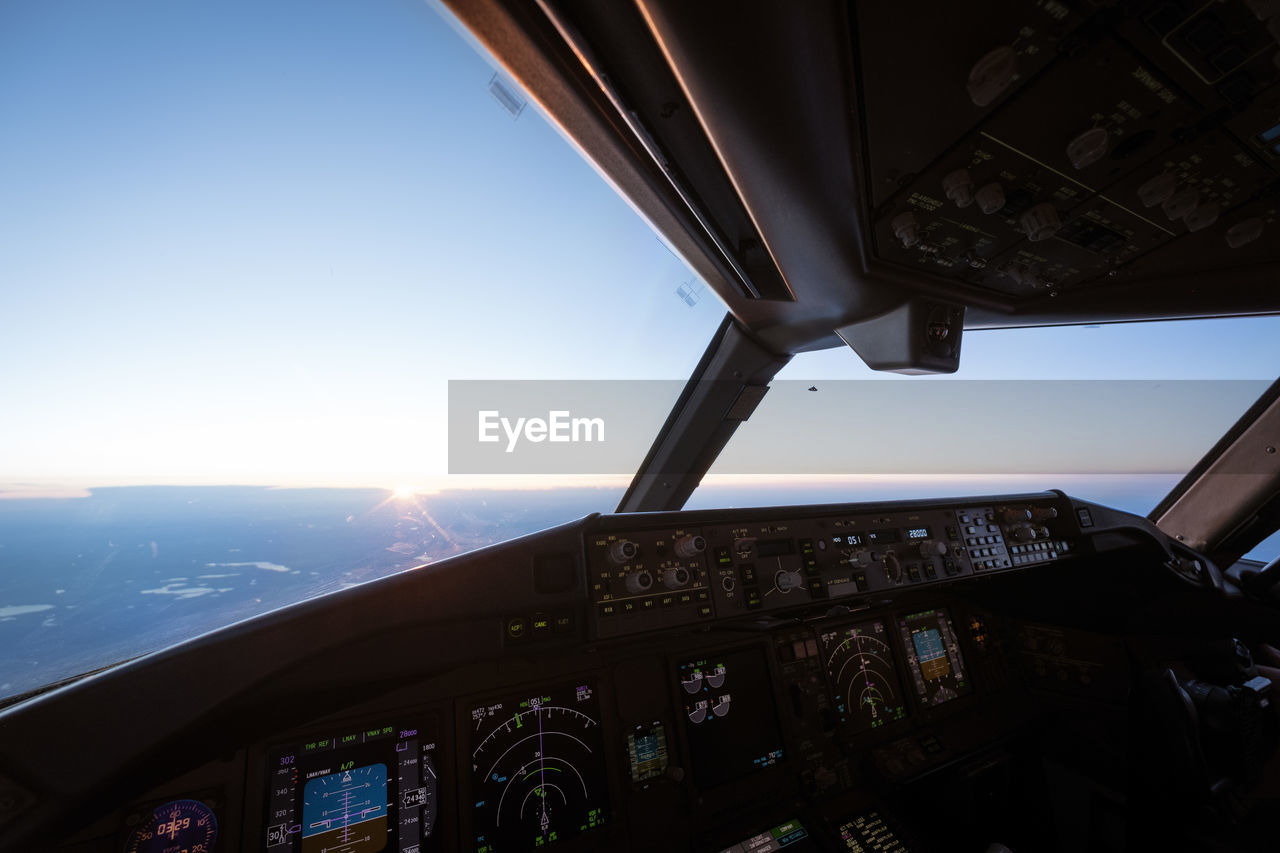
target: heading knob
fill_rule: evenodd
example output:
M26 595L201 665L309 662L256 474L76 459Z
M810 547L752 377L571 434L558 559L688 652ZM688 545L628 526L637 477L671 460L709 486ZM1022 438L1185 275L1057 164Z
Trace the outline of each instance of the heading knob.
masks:
M687 535L677 540L674 547L677 555L684 559L691 559L706 550L706 541L704 537L700 535Z
M614 542L610 545L608 553L610 561L617 565L623 565L632 561L638 555L639 550L635 543L625 539Z

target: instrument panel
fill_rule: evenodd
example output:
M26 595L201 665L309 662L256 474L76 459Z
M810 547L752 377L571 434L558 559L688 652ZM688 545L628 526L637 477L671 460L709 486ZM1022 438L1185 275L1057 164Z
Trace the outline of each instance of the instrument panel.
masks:
M1073 551L1073 522L1061 515L1057 500L979 505L897 508L880 512L834 514L796 518L779 517L671 527L643 526L628 516L609 516L586 544L592 627L599 638L629 635L870 594L885 593L1066 559Z
M120 850L140 827L205 844L202 853L241 849L278 853L415 853L459 849L482 853L543 848L571 850L665 846L680 850L835 849L915 849L885 796L990 751L1041 713L1037 694L1109 699L1128 681L1121 651L1067 631L1010 623L963 591L1001 588L1039 565L1073 579L1096 551L1091 529L1113 521L1105 508L1081 505L1057 493L1002 499L940 501L928 506L889 505L737 511L618 516L596 516L498 552L502 564L531 567L533 586L554 587L565 564L545 543L578 541L582 588L519 612L529 631L513 637L508 605L490 606L501 652L355 701L314 723L267 737L239 751L240 772L219 764L220 784L201 772L153 790L109 843L77 850ZM480 553L440 564L467 579L496 557ZM1062 652L1075 668L1048 667L1042 645L1055 650L1066 638L1085 653ZM399 645L404 663L450 651L419 644ZM182 821L218 826L206 840L188 832ZM649 571L653 585L633 594L633 576ZM663 605L674 585L695 601ZM748 595L753 568L759 607ZM448 584L451 573L420 581Z

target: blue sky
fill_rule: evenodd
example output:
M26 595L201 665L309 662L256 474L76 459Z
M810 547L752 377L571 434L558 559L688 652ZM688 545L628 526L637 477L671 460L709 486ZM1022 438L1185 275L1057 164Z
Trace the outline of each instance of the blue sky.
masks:
M0 331L0 394L8 413L0 427L0 483L34 481L90 485L124 482L207 482L389 485L439 476L444 470L445 382L465 378L683 378L690 372L724 309L708 289L692 308L673 293L691 274L532 107L515 121L486 90L494 69L421 0L306 0L201 4L162 2L30 2L0 4ZM1266 320L968 334L961 378L1272 378L1280 358L1276 321ZM870 374L848 350L799 357L783 374L792 379L859 378Z

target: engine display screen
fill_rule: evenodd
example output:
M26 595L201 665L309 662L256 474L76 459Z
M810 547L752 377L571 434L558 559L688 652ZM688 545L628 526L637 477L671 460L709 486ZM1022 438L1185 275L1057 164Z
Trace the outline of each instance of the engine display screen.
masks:
M885 623L878 620L825 630L820 633L825 666L833 687L836 713L851 735L877 728L905 717L906 709Z
M609 801L599 703L594 682L562 686L474 706L470 709L471 791L473 799L472 828L476 853L533 849L601 827L609 821Z
M677 669L685 715L685 728L691 756L694 783L701 789L709 789L778 763L783 755L783 742L766 660L761 649L752 648L722 653L679 663Z
M439 782L437 768L435 726L387 724L354 731L337 731L273 750L268 757L266 850L270 853L360 853L433 851L444 849L435 830L439 807Z
M938 609L909 614L900 617L898 623L907 657L912 681L922 705L929 706L940 705L973 691L968 676L952 622L946 610Z
M668 749L665 728L660 721L635 726L627 734L627 751L631 781L636 784L663 775L668 765Z

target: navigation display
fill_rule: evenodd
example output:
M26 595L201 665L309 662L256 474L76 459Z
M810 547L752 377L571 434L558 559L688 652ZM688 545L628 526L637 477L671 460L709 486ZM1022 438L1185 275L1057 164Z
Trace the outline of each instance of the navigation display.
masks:
M909 614L899 618L898 623L907 657L912 681L921 703L926 706L940 705L973 691L967 673L951 619L945 610L939 609Z
M435 726L387 724L356 731L337 731L273 750L268 759L266 850L270 853L376 853L383 850L416 853L444 849L435 831L439 798Z
M766 660L762 649L751 648L711 655L679 663L677 669L685 715L685 728L691 756L694 782L700 789L709 789L778 763L783 755L783 743Z
M824 662L834 690L835 708L840 722L846 726L849 734L864 732L904 718L906 709L885 623L877 620L826 630L820 633Z
M532 849L600 827L608 822L609 803L599 706L594 681L551 688L470 708L471 792L473 798L472 829L476 853Z

